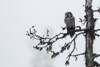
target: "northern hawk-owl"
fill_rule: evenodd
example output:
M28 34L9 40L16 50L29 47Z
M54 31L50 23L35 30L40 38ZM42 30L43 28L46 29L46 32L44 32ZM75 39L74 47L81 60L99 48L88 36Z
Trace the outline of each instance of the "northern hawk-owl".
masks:
M73 35L74 37L75 32L70 30L75 30L75 18L74 18L72 13L71 12L67 12L65 13L65 17L64 21L66 25L67 31L69 33L72 39Z

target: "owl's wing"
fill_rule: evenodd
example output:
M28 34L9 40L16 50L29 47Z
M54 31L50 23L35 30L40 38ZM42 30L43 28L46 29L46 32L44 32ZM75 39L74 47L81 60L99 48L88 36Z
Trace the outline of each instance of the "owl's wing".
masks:
M67 28L71 27L69 26L70 22L69 18L65 17L64 21L66 25Z
M73 16L71 19L71 23L72 27L75 27L75 18Z

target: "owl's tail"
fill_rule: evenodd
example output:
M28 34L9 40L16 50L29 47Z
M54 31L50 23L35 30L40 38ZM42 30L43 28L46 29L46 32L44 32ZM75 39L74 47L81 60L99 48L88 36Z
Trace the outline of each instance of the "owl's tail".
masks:
M70 32L70 37L72 38L74 36L75 32Z
M72 31L76 29L72 27L71 28L67 28L67 31L72 39L73 35L74 37L75 32L74 31Z

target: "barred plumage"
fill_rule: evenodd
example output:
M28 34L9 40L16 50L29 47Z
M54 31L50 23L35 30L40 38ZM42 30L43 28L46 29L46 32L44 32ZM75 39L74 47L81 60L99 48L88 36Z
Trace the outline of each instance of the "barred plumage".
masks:
M71 12L67 12L65 13L65 17L64 21L66 25L67 29L67 32L70 34L71 38L74 36L75 32L70 30L75 30L75 18L74 18L72 13Z

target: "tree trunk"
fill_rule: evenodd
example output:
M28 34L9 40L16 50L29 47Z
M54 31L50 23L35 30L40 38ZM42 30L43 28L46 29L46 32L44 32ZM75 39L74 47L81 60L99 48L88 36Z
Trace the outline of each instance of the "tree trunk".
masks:
M93 53L93 40L95 39L94 32L94 20L92 6L92 0L86 0L85 7L85 13L86 13L85 17L87 22L86 25L86 29L88 29L86 32L86 37L85 35L86 41L86 46L85 53L85 57L86 61L85 59L86 63L86 65L85 63L86 67L94 67Z

